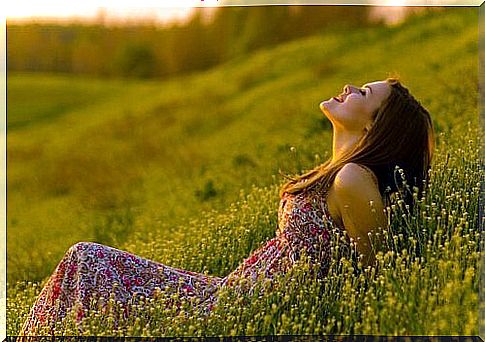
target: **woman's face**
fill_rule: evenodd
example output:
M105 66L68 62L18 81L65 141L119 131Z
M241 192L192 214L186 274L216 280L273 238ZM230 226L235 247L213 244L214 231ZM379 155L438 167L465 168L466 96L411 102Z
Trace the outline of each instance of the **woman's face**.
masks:
M373 120L372 115L381 105L386 98L390 95L391 87L387 81L378 81L365 84L359 88L352 85L345 85L343 89L343 93L338 96L322 102L319 107L333 124L350 131L363 131Z

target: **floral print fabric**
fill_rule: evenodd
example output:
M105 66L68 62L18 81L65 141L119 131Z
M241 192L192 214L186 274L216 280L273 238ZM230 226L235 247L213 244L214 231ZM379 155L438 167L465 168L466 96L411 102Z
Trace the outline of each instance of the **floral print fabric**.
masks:
M263 277L271 280L275 274L286 272L304 253L319 266L317 270L318 276L325 277L330 260L331 234L343 231L334 224L329 214L325 199L318 191L307 190L295 195L286 193L281 199L278 215L278 225L276 236L251 253L236 269L224 278L206 275L175 268L110 247L91 242L81 242L74 245L69 249L45 285L33 306L19 335L34 335L39 327L48 327L53 331L55 323L61 320L74 309L77 321L82 319L93 298L107 298L111 296L124 305L133 300L135 294L152 298L160 288L164 294L177 294L176 299L199 299L200 308L204 311L211 310L216 303L218 290L226 286L233 286L243 277L249 279L249 292L258 277ZM179 307L181 303L169 302L170 305ZM129 315L128 309L124 314Z

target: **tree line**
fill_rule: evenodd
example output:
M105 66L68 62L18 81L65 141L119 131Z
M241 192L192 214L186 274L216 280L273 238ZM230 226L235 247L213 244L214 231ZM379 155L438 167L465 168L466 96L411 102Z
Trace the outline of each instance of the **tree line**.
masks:
M277 44L282 42L331 29L354 28L381 24L369 21L369 7L363 6L257 6L253 7L222 7L215 10L209 17L203 9L197 9L192 17L186 22L163 27L154 24L106 25L102 23L75 23L63 24L31 23L15 24L7 23L7 70L12 71L50 72L83 74L99 76L116 76L146 78L159 77L190 72L207 68L252 51Z

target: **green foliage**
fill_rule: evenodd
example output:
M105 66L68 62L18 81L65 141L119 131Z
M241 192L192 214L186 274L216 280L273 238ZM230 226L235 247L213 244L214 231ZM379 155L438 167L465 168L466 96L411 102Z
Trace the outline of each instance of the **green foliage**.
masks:
M154 52L150 46L139 44L134 45L128 45L123 48L120 53L115 59L115 63L117 66L118 74L126 77L147 78L155 76L157 59Z
M192 303L184 303L184 314L178 316L163 296L142 300L133 307L136 312L122 327L114 327L111 316L120 314L114 302L107 316L92 309L84 324L84 335L195 336L286 334L478 335L478 264L479 260L478 197L480 189L479 134L477 127L477 9L456 8L415 18L396 28L377 27L349 32L332 32L308 37L240 57L203 73L160 81L115 82L62 76L9 74L9 123L24 122L8 132L8 249L7 334L16 335L42 285L69 246L78 241L97 240L168 265L225 277L252 251L274 236L277 223L278 188L282 181L277 172L299 173L325 161L331 150L331 134L328 123L322 123L317 103L340 92L344 83L358 84L387 77L389 71L398 71L404 83L429 110L436 125L438 144L426 193L417 195L416 210L412 216L399 200L387 210L393 219L375 268L362 269L361 264L336 256L330 274L324 279L311 279L304 261L278 280L279 290L240 296L225 288L214 312L205 318L194 312ZM67 321L58 331L68 335L79 333ZM57 110L57 114L41 120L37 119Z
M198 199L202 201L205 201L217 195L217 192L214 186L214 184L212 180L208 180L205 184L202 190L196 190L195 194Z
M100 217L93 227L93 241L99 243L107 245L120 245L132 232L134 228L135 215L132 208L128 208L120 209L108 212Z
M119 81L108 82L104 80L92 79L77 80L77 82L72 82L72 77L64 76L53 77L49 76L45 77L39 77L39 75L25 74L7 78L8 91L7 96L8 109L7 124L9 131L57 120L70 111L86 109L89 107L116 97L123 91L123 84Z
M194 14L186 23L163 27L157 27L152 23L127 26L106 26L99 24L41 24L37 23L17 24L9 24L7 30L9 44L8 55L8 71L28 71L120 76L139 78L147 78L186 73L211 67L236 56L320 31L324 28L344 23L348 27L364 27L370 25L367 7L320 6L309 9L301 6L254 6L240 8L224 7L219 8L207 18L203 9L195 9Z

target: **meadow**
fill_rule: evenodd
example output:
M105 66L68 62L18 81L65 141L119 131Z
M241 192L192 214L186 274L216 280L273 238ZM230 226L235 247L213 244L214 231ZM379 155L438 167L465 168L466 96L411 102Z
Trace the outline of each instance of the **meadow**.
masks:
M109 319L94 312L85 323L85 335L169 336L290 334L315 333L350 334L478 335L479 244L478 205L480 174L477 101L478 10L473 8L452 8L411 18L400 26L367 28L349 31L331 30L244 55L209 70L163 80L100 79L66 75L9 73L7 80L8 121L7 294L7 335L16 335L44 281L69 247L79 241L93 241L110 245L172 266L219 276L225 276L256 248L276 234L278 187L283 181L281 174L298 174L326 160L331 150L331 128L318 109L319 102L339 93L346 82L357 85L398 75L433 116L438 143L428 188L419 198L417 211L411 217L398 203L387 211L394 213L387 240L387 250L379 255L377 268L365 269L344 259L335 262L327 279L305 278L305 263L280 280L286 290L250 299L248 306L230 293L221 294L222 305L210 317L200 318L187 307L188 315L176 316L158 300L147 301L124 327L114 328ZM58 333L74 333L68 322Z

